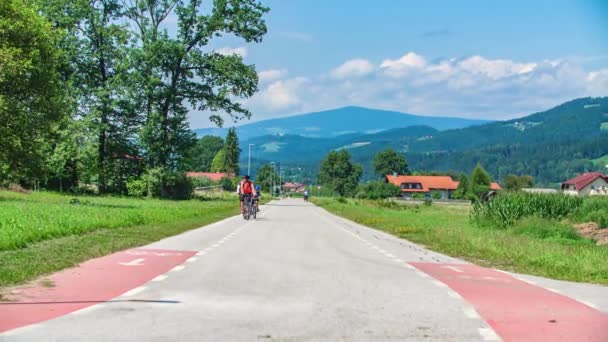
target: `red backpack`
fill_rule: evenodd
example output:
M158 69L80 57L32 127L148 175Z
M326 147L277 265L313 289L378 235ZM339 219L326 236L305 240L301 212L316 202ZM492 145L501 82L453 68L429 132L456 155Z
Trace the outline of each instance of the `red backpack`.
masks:
M250 181L247 181L242 184L242 188L241 190L243 194L251 194L252 192L252 185Z

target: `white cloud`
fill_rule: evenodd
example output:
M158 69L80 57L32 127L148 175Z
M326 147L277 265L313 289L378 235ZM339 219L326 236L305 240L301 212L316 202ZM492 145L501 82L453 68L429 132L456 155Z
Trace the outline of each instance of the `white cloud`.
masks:
M247 57L248 51L246 47L238 47L234 48L228 47L221 47L223 48L216 49L215 52L216 52L223 55L231 55L235 54L240 56L243 58Z
M286 69L268 69L270 70L265 70L258 72L258 77L260 81L261 82L265 82L272 81L283 78L289 73Z
M301 104L301 100L299 96L301 86L308 82L308 79L303 77L298 77L290 79L284 80L279 80L272 83L259 94L257 96L261 103L269 109L272 110L284 110L295 106Z
M334 78L338 79L342 79L352 77L359 77L367 75L373 72L375 68L373 64L369 61L365 59L353 59L347 61L338 67L332 70L330 74Z
M254 120L352 105L401 111L415 114L502 119L518 117L546 109L574 98L588 96L608 96L608 68L592 70L585 68L581 63L567 59L528 61L517 61L504 58L492 59L477 55L463 58L449 58L431 61L412 51L396 59L385 59L378 68L364 59L354 59L346 61L337 68L315 75L285 78L288 72L279 69L260 71L260 80L264 80L260 92L243 102L254 114ZM364 79L355 77L365 75Z

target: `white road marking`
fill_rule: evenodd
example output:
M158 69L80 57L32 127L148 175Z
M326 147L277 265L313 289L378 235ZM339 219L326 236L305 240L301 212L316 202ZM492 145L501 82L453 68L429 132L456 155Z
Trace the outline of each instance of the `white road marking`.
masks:
M429 275L420 271L418 271L415 273L424 278L429 278Z
M462 298L459 294L452 290L450 290L449 292L448 290L448 295L453 298L458 299L462 299Z
M183 270L186 267L183 265L179 265L170 270L170 272L175 272Z
M433 284L437 286L446 288L449 287L445 284L439 281L435 280L433 280Z
M561 293L559 290L552 288L548 287L544 288L547 289L547 290L558 294L562 294Z
M402 259L396 258L393 260L398 263L403 263L404 261ZM406 264L404 265L408 265L405 267L409 267L407 268L411 267L410 265Z
M202 256L206 254L208 252L204 251L201 251L196 254L198 256Z
M395 258L395 256L389 253L385 254L386 256L387 257L393 259Z
M142 292L148 288L144 286L140 286L140 287L135 288L121 295L121 297L130 297Z
M162 281L168 278L168 276L166 275L160 275L151 280L154 282L157 282Z
M478 331L479 333L485 341L501 341L501 339L492 329L488 328L479 328Z
M475 319L481 319L481 318L475 309L469 306L465 306L463 309L464 315L468 317L466 318Z
M142 266L145 259L146 258L138 258L128 262L119 262L120 265L127 266Z
M585 301L581 300L577 300L580 302L594 309L599 310L599 307L597 306L592 303Z
M449 265L445 265L440 267L443 267L441 268L449 269L455 272L462 273L464 272L459 268L455 266Z
M188 259L187 258L186 262L191 263L196 261L197 259L196 257L192 257Z

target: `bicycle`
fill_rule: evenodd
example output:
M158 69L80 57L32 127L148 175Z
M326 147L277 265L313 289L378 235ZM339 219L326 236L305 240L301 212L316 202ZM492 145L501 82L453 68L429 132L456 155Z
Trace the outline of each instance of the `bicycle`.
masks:
M248 194L244 196L244 203L245 209L243 213L243 216L245 220L249 220L252 215L255 220L257 217L257 208L255 204L255 200L252 195Z

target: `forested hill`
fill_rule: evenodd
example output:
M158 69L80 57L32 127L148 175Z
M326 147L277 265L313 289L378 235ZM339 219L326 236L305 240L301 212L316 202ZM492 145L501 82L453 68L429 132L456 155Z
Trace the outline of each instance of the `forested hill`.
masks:
M297 135L309 137L335 137L346 134L359 133L372 133L395 128L424 125L440 130L468 127L489 122L488 120L462 119L464 118L420 116L392 111L374 109L350 106L336 109L261 121L244 125L238 127L238 133L241 140L246 140L267 135ZM226 136L226 129L218 128L194 129L199 136L208 135Z
M364 165L366 178L371 178L371 160L378 151L391 147L405 154L413 170L468 172L479 162L498 180L509 173L533 175L539 183L546 184L556 183L584 171L606 169L602 157L608 155L608 97L598 98L584 98L573 100L543 112L535 113L519 119L492 123L460 129L438 131L428 127L414 127L384 131L374 134L362 134L323 139L318 139L290 136L282 137L264 136L251 141L257 144L255 158L260 161L269 160L302 165L307 162L313 169L330 149L348 148L354 159Z

